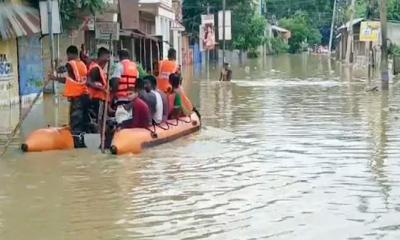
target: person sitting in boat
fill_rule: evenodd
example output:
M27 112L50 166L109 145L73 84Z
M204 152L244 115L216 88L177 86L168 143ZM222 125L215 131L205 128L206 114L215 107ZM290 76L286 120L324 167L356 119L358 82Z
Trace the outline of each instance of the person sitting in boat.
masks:
M121 109L117 109L116 116L117 122L122 122L118 126L119 129L132 128L147 128L151 123L151 112L148 106L139 96L138 88L137 87L133 88L130 88L131 94L127 97L128 103L121 105L125 111L124 115L120 113ZM123 116L124 120L120 117Z
M190 107L191 105L190 101L188 100L183 91L180 84L181 80L180 74L171 74L169 77L169 81L171 85L172 89L168 97L169 99L169 119L173 119L178 118L184 116L188 116L192 113L193 107Z
M143 80L145 79L139 78L137 82L137 84L136 88L138 92L139 97L147 104L151 112L152 117L154 115L156 111L157 99L155 94L151 92L151 85L149 84L146 85L145 82L147 81Z
M160 91L156 91L156 79L153 75L149 75L145 77L144 78L144 87L147 93L150 93L156 97L155 111L153 113L153 120L155 124L159 124L162 122L167 120L168 119L163 116L167 115L167 112L164 112L164 105L168 106L167 99L166 95Z

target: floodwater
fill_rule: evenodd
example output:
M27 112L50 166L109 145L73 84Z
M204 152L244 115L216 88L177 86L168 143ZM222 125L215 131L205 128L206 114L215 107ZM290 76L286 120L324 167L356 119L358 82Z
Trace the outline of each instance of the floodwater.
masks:
M368 239L400 239L400 92L395 78L389 92L365 92L367 84L364 71L348 71L320 56L299 55L266 58L233 67L233 81L229 83L217 83L218 73L212 67L207 81L203 66L188 68L185 77L185 87L203 115L203 129L198 133L152 149L145 150L141 155L116 157L86 150L32 154L22 154L14 146L0 163L0 239L86 239L296 239L334 240L343 239L355 240ZM35 108L23 128L25 134L38 127L66 123L66 108L57 108L51 97Z

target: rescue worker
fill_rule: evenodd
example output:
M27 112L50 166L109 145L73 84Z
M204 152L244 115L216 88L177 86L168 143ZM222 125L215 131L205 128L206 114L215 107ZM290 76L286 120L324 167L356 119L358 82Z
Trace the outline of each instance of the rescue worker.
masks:
M121 102L126 101L130 93L129 89L133 89L136 85L136 81L139 76L139 72L136 63L130 60L130 55L126 48L118 51L119 62L118 62L112 75L111 84L112 88L113 96L116 102L121 101Z
M102 118L102 113L104 109L104 103L106 100L107 79L107 75L104 69L109 61L110 57L110 51L104 47L98 48L97 60L90 63L88 72L87 83L89 95L91 100L90 105L90 114L92 126L91 131L97 133L99 130L100 122Z
M130 102L129 97L132 91L136 86L137 78L138 80L139 72L136 63L130 60L130 55L126 48L118 51L119 62L118 62L112 75L111 81L110 81L113 98L113 106L115 109L115 113L117 124L120 124L131 115L122 105L126 104Z
M89 115L88 111L89 101L88 90L86 85L87 67L79 58L79 52L77 46L69 46L66 51L68 61L64 69L66 69L66 77L61 77L50 75L50 79L60 82L65 84L64 96L67 97L70 103L69 119L69 123L74 139L74 144L76 148L81 148L85 147L83 135L89 123ZM64 73L64 71L60 68L57 73Z
M159 63L159 73L157 81L157 88L166 93L170 92L172 89L171 85L169 82L169 77L171 74L178 73L180 74L180 70L179 66L176 61L176 50L172 48L170 48L168 52L168 60L164 60Z

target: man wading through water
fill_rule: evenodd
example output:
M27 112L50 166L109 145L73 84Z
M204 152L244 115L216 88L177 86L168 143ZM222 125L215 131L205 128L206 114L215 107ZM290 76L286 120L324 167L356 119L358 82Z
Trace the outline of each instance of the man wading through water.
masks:
M79 58L79 52L77 46L69 46L66 51L68 63L63 67L59 68L57 72L60 74L66 73L66 77L59 77L52 74L48 75L50 79L65 84L65 88L64 95L70 103L69 119L69 123L73 136L75 148L81 148L85 147L83 136L83 134L86 130L90 121L88 112L90 101L88 94L88 90L86 85L87 69L86 65Z

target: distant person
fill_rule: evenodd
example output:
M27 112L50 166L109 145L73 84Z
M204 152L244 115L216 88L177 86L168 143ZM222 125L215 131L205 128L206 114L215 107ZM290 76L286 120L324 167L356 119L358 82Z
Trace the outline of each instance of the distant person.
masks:
M224 63L223 67L221 72L219 81L231 81L232 75L232 71L229 66L229 63Z
M159 63L159 73L157 81L157 88L166 93L170 91L171 91L171 86L169 82L169 76L172 74L176 73L180 73L180 69L179 66L176 61L176 51L173 47L168 50L168 60L164 60Z

